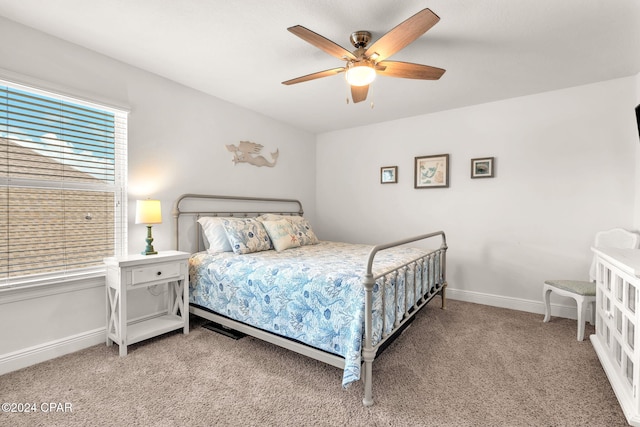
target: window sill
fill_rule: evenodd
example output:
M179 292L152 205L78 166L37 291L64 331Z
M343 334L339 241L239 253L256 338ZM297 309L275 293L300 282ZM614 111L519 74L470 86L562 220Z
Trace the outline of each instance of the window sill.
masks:
M12 282L0 285L0 304L10 303L17 301L82 290L91 288L104 286L106 273L105 268L101 268L88 271L79 272L74 274L67 274L64 276L42 278Z

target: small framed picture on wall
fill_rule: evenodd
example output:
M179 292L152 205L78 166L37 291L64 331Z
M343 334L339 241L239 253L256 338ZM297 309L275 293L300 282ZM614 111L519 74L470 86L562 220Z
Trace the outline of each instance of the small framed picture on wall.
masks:
M486 157L484 158L479 158L471 159L471 178L490 178L494 177L494 157Z
M399 182L397 181L398 167L396 166L389 166L385 167L381 167L380 180L381 184L386 184L395 183Z
M440 155L435 155L415 157L414 174L414 188L440 188L449 186L449 154L442 154Z

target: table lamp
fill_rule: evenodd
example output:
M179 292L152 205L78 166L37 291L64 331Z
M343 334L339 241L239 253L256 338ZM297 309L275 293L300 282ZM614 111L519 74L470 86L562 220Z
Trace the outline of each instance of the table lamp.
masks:
M159 224L162 222L161 209L161 205L159 200L145 200L136 200L136 213L135 224L146 224L147 228L146 246L145 250L141 252L144 255L150 255L157 254L152 245L153 240L152 233L152 224Z

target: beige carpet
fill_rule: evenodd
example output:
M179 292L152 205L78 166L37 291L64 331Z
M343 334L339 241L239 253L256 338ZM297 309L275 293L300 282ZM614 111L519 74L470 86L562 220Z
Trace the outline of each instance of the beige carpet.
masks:
M129 356L118 357L118 347L97 346L0 377L1 402L35 403L38 408L42 402L70 403L72 413L0 413L0 426L212 426L311 426L624 426L626 421L590 342L576 342L576 321L556 318L546 325L539 315L449 300L447 310L440 310L437 298L419 314L415 322L374 364L374 407L366 408L361 404L362 387L360 382L346 390L342 390L340 370L249 337L236 341L203 328L199 319L193 317L191 334L173 333L129 347ZM593 333L593 327L587 325L587 334Z

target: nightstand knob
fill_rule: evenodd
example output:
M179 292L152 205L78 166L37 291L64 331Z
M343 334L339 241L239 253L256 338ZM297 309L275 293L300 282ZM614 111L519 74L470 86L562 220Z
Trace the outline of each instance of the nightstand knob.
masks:
M158 271L157 274L159 276L163 273L160 271Z

